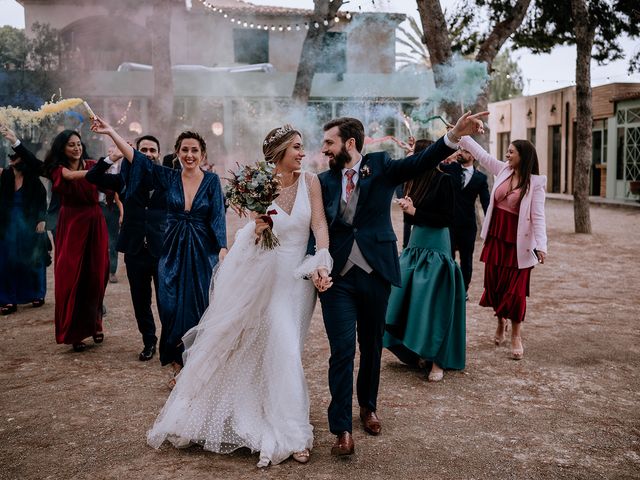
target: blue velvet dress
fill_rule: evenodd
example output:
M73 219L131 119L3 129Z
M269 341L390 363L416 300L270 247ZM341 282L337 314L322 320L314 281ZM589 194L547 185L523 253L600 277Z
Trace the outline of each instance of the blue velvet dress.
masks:
M160 359L163 366L172 362L182 364L182 337L188 330L197 325L209 302L209 288L213 268L217 264L219 250L227 247L224 199L219 177L214 173L206 172L196 193L190 211L185 211L184 195L180 171L154 164L144 155L134 149L134 159L125 179L126 183L125 198L129 191L133 193L141 183L151 182L152 188L167 191L167 225L158 270L159 276L158 307L162 328L160 343Z
M11 203L5 206L9 211L9 221L4 232L0 236L0 282L0 305L29 303L35 300L45 298L46 290L46 246L46 233L37 234L35 230L36 223L28 223L23 212L23 187L15 192Z

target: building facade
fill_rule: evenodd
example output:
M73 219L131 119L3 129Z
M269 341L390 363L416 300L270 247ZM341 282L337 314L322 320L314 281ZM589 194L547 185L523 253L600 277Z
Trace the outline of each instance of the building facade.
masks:
M569 87L536 95L516 98L489 104L490 151L498 158L503 159L510 141L517 139L528 139L536 145L541 172L548 177L547 191L553 193L572 194L576 146L576 98L575 87ZM593 149L590 188L590 195L617 200L640 199L639 192L634 193L636 182L640 182L640 83L613 83L592 88L593 126Z
M331 25L312 85L309 109L296 107L291 99L303 43L307 32L316 22L310 10L260 6L234 0L193 1L189 9L183 0L176 0L171 8L169 37L173 78L175 131L193 129L203 132L211 146L210 156L221 158L225 169L234 163L255 160L261 150L261 141L265 133L275 126L289 122L303 129L308 146L317 146L322 135L321 125L332 117L346 115L360 117L368 129L379 135L405 135L402 108L425 95L434 84L430 73L399 73L395 71L396 28L405 18L402 14L341 12ZM65 96L82 97L123 132L133 136L154 130L149 106L153 100L152 48L156 37L151 26L154 12L152 2L110 1L24 0L26 31L36 22L47 23L60 31L65 44L63 64L74 73L68 76Z

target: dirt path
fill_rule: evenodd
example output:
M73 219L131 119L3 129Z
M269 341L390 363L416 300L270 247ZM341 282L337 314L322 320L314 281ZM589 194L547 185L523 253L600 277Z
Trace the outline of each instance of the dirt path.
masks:
M346 476L352 480L386 478L640 478L640 211L598 207L591 209L595 235L573 235L572 204L550 200L547 205L550 252L548 264L534 270L524 337L525 359L519 362L510 361L508 347L495 348L490 340L495 327L491 312L476 305L481 292L482 265L476 262L467 314L467 370L446 374L443 383L428 384L424 373L403 367L389 353L384 353L379 409L384 431L379 437L368 437L357 426L354 430L356 453L351 459L335 459L328 454L334 437L328 432L325 412L328 405L327 372L328 346L317 308L304 357L311 398L311 420L315 427L315 447L309 464L303 466L289 461L259 473L256 469L257 456L243 452L223 457L194 448L178 450L165 446L158 452L146 446L145 435L166 398L169 373L155 361L144 363L136 360L141 344L134 320L123 265L119 269L120 283L107 287L106 342L79 354L54 342L51 273L47 304L37 311L22 307L17 314L0 318L1 358L4 367L0 372L0 479L139 479L192 479L297 478L330 479Z

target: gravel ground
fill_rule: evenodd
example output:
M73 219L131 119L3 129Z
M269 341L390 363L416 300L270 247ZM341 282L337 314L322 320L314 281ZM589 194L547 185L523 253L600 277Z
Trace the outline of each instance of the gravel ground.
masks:
M521 362L511 361L508 347L495 348L491 340L496 325L491 311L477 306L481 291L483 265L476 261L467 313L467 369L463 372L448 372L439 384L426 383L426 373L404 367L389 352L384 352L379 407L384 432L379 437L369 437L354 423L356 454L350 458L332 458L329 453L334 438L327 429L326 412L329 398L327 384L328 347L318 307L314 316L304 358L311 399L311 421L315 428L315 445L309 465L300 465L291 460L261 472L256 469L257 456L244 451L222 457L195 447L179 451L165 445L159 452L145 445L145 434L165 400L170 373L155 360L147 363L136 360L142 344L135 325L123 264L118 271L120 282L107 287L106 341L79 354L53 340L52 269L46 305L38 310L22 306L17 314L0 318L1 360L4 367L0 373L0 479L126 479L130 478L183 479L305 478L329 479L347 476L352 480L386 478L640 478L640 260L640 216L637 210L600 207L592 208L593 235L574 235L571 203L550 200L547 204L550 251L547 264L534 270L526 325L523 330L525 357ZM230 230L237 229L239 221L229 217ZM397 228L401 217L394 210Z

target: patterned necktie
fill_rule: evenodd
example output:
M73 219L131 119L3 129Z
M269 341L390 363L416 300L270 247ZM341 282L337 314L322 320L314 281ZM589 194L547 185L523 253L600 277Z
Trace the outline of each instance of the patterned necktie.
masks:
M461 174L461 188L463 188L465 187L466 179L465 170L463 167Z
M353 181L353 176L354 176L356 172L352 169L348 169L345 173L346 178L347 176L346 193L346 202L348 203L351 196L355 188L355 185Z

